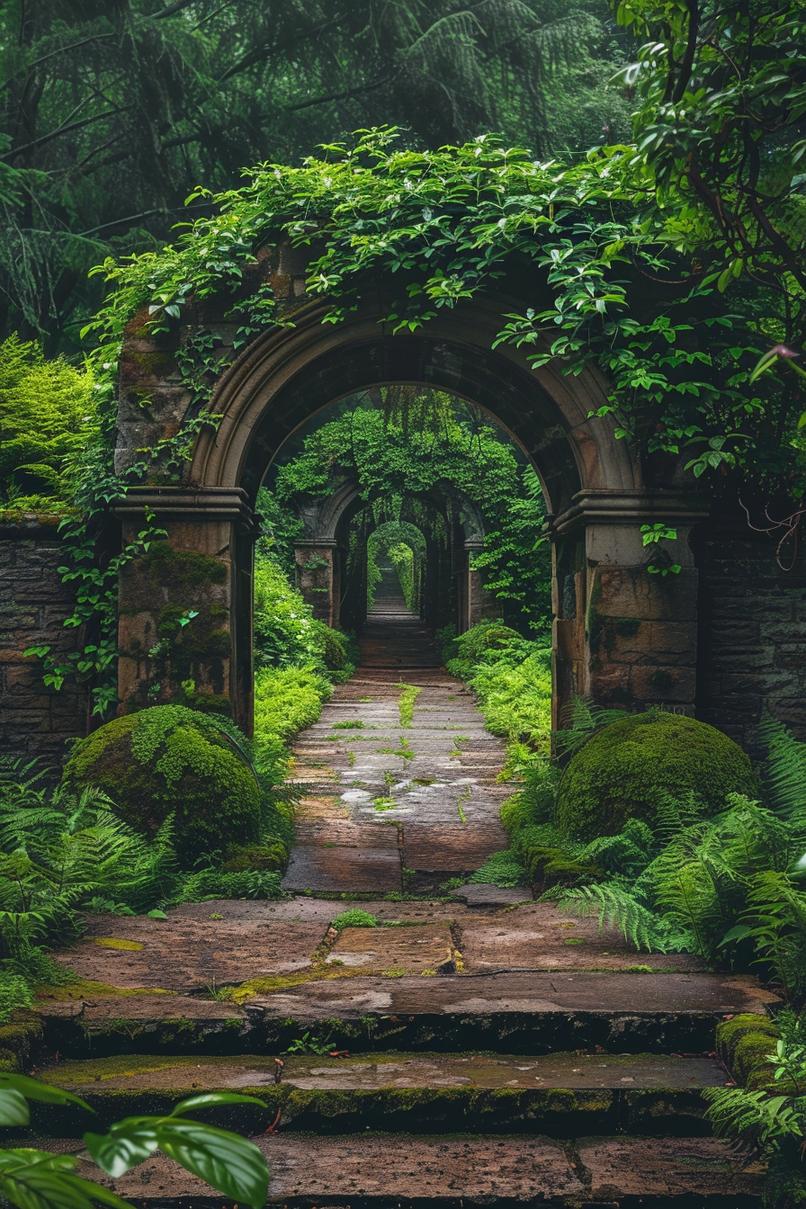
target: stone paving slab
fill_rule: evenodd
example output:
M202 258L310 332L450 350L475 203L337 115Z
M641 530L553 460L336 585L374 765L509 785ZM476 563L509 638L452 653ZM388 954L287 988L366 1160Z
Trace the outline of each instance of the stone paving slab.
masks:
M448 923L416 924L399 928L352 927L342 930L332 947L325 964L359 968L369 973L381 973L393 971L394 975L451 972L454 967L451 930Z
M290 891L313 890L332 892L386 893L400 890L401 884L400 856L397 847L371 848L359 849L345 845L323 845L310 844L294 846L283 883L284 888Z
M171 912L168 919L161 922L145 916L89 915L84 937L71 948L54 955L80 978L94 980L123 988L157 987L185 992L200 991L272 973L285 973L306 968L324 937L322 925L317 922L286 922L278 929L270 919L214 918L219 913L208 904L204 920L180 908Z
M458 940L465 971L471 973L496 970L599 969L623 970L636 968L695 971L708 969L705 962L692 954L665 954L637 952L615 928L600 929L595 919L571 917L552 903L526 903L508 911L483 916L467 914L458 926Z
M622 1205L629 1196L629 1203L650 1206L677 1198L694 1197L696 1204L711 1202L740 1209L748 1197L760 1197L762 1170L757 1163L743 1167L727 1143L714 1138L658 1138L650 1140L626 1138L596 1138L578 1141L577 1150L590 1190L590 1196L599 1201L615 1200Z
M384 823L375 823L342 819L309 819L296 823L295 834L296 843L302 846L322 844L331 844L368 849L389 848L397 852L399 848L398 833L395 825Z
M480 867L491 853L506 846L507 836L503 826L494 819L486 818L482 822L474 821L459 826L443 824L430 825L415 821L405 824L403 839L404 861L407 868L427 872L443 872L446 876L471 872ZM471 808L469 804L462 807L468 819ZM459 813L454 805L454 818Z
M686 1058L651 1054L623 1055L558 1053L542 1056L493 1054L387 1053L380 1055L335 1058L309 1055L286 1055L283 1059L281 1084L277 1080L277 1062L273 1055L216 1056L194 1055L173 1058L163 1055L130 1055L61 1063L38 1071L39 1078L84 1096L93 1093L167 1091L181 1097L199 1089L260 1091L268 1087L290 1087L305 1090L377 1090L391 1088L495 1090L506 1089L686 1090L726 1084L725 1068L709 1057Z
M740 1168L726 1143L706 1138L598 1138L571 1146L540 1136L456 1136L452 1138L390 1134L327 1137L283 1133L253 1139L267 1157L271 1172L268 1203L303 1209L327 1206L331 1209L406 1209L433 1204L444 1209L459 1209L463 1206L520 1205L564 1209L585 1205L595 1209L664 1209L675 1205L713 1209L753 1209L760 1204L760 1171L758 1166ZM171 1161L158 1155L109 1185L121 1196L141 1206L158 1206L162 1209L222 1209L231 1203ZM50 1140L37 1143L54 1151L79 1153L81 1145L77 1140ZM82 1162L79 1174L97 1178L97 1168Z
M535 1016L557 1013L618 1014L639 1016L661 1014L721 1016L741 1012L762 1012L780 999L750 977L691 973L619 973L582 971L571 973L508 973L434 978L354 978L344 981L313 981L249 1001L252 1007L260 1007L265 1016L290 1016L303 1021L329 1018L351 1020L369 1012L395 1016L432 1015L493 1016L508 1013Z

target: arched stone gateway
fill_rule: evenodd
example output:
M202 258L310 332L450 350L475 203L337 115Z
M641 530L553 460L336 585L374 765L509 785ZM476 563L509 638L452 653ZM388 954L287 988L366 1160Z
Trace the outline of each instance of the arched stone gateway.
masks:
M328 404L368 386L389 383L423 384L465 397L495 418L527 455L543 483L553 550L554 719L558 722L575 693L601 704L640 708L654 704L694 713L697 687L697 572L689 543L690 528L704 515L696 502L669 482L650 480L626 443L616 440L611 422L588 415L605 400L604 384L590 370L570 378L548 367L534 372L516 349L490 347L511 300L475 302L432 321L417 335L393 335L385 330L374 307L337 325L323 324L324 305L304 299L304 265L296 253L282 252L271 284L293 305L293 326L272 330L231 356L234 326L211 301L189 314L171 341L143 335L143 321L131 323L122 354L117 460L119 471L186 423L191 399L176 368L176 355L199 330L211 333L227 364L212 387L210 409L217 423L199 427L181 484L153 481L132 489L118 508L124 539L142 528L144 509L152 511L168 537L143 560L124 569L120 583L119 690L123 709L143 706L156 678L166 698L184 681L198 698L228 699L236 720L248 730L252 715L251 580L255 496L268 466L287 437ZM655 519L667 522L679 532L672 554L682 571L665 577L648 575L639 526ZM183 652L154 674L154 651L181 609L199 611Z
M366 542L370 529L362 536L362 558L352 566L348 565L348 543L351 526L377 498L363 499L355 479L338 478L315 501L307 497L294 509L304 531L294 543L297 586L317 617L332 626L354 630L364 622L366 611ZM440 518L448 535L445 550L436 548L436 543L418 535L427 550L420 602L422 619L435 630L451 623L460 634L483 619L500 616L500 603L484 586L482 574L473 567L473 557L484 549L485 524L477 504L450 484L401 499L401 520L410 524L414 518L407 513L413 501ZM362 521L374 528L375 522Z

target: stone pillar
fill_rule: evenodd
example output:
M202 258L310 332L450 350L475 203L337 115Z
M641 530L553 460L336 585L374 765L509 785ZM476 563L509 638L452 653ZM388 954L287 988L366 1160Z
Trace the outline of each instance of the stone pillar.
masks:
M473 557L484 549L484 540L480 538L470 538L464 541L465 563L463 590L460 597L462 604L462 615L460 619L460 632L467 630L481 621L500 617L501 611L498 600L485 588L481 571L473 569Z
M652 493L604 491L578 494L572 508L552 522L555 573L554 582L555 725L563 725L574 694L585 697L600 705L636 711L655 706L693 716L697 699L698 611L698 573L689 541L692 528L705 514L690 497L668 491ZM639 526L660 520L677 530L677 539L664 545L665 554L643 544ZM647 567L664 561L680 565L679 573L651 574Z
M164 702L178 702L209 711L226 713L248 731L252 722L252 567L255 524L245 491L238 489L188 489L172 487L132 488L114 511L120 520L123 549L146 527L146 514L153 514L152 524L167 532L151 540L147 551L123 567L120 574L118 640L119 646L118 691L122 712Z
M338 546L336 540L312 538L297 541L294 546L297 587L314 612L314 616L332 627L338 625L340 595Z

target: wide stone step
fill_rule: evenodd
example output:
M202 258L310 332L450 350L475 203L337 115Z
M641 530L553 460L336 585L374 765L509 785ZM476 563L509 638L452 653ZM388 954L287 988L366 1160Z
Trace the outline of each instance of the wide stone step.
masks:
M335 1048L456 1052L467 1049L539 1055L564 1050L706 1054L712 1049L715 1024L725 1016L741 1012L760 1012L779 1001L749 978L690 973L541 972L440 976L390 976L367 975L333 966L332 976L311 978L308 971L256 980L243 989L243 1005L186 995L145 993L122 995L103 987L81 999L40 1005L49 1038L65 1054L149 1052L280 1053L308 1032L317 1036L324 1031Z
M760 1204L761 1173L757 1167L741 1167L726 1143L707 1138L657 1138L597 1137L580 1139L572 1144L541 1137L513 1136L416 1136L409 1134L368 1134L326 1137L282 1132L253 1139L266 1156L271 1172L268 1203L303 1209L327 1206L349 1209L418 1209L433 1205L443 1209L465 1209L469 1206L541 1206L545 1209L737 1209L753 1209ZM211 1192L207 1186L169 1160L157 1156L113 1183L117 1193L138 1206L165 1209L230 1209L232 1201ZM50 1143L50 1149L79 1151L80 1141ZM97 1169L87 1165L80 1173L97 1176Z
M40 1071L41 1077L86 1099L105 1123L124 1115L169 1112L182 1098L203 1091L236 1091L260 1097L266 1107L231 1106L217 1111L214 1120L223 1126L257 1134L280 1116L284 1127L330 1133L358 1129L406 1130L421 1133L467 1129L489 1131L531 1130L561 1137L598 1132L679 1133L704 1132L701 1088L723 1085L728 1075L715 1060L703 1057L558 1053L543 1057L487 1054L394 1053L352 1056L326 1052L318 1055L247 1055L242 1057L135 1055L63 1063ZM35 1112L35 1123L51 1132L81 1132L87 1125L80 1113L42 1105ZM307 1042L327 1050L326 1036Z

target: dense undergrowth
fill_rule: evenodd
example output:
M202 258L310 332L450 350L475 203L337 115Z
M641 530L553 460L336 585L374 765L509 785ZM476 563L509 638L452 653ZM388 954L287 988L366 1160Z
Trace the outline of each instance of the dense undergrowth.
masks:
M447 643L448 667L474 688L489 728L508 739L507 777L521 780L519 789L501 808L511 847L492 855L470 880L523 889L618 930L639 950L697 953L714 968L756 974L776 987L786 1006L771 1019L750 1016L744 1052L720 1051L738 1084L706 1092L711 1126L750 1156L760 1155L769 1166L764 1204L789 1208L806 1203L806 1187L800 1165L806 1113L806 744L798 742L779 724L767 718L758 736L767 756L756 773L736 745L709 726L659 712L628 718L620 711L596 710L578 700L570 726L553 737L562 762L550 763L550 680L548 652L492 620ZM618 798L620 818L613 818L613 798Z

